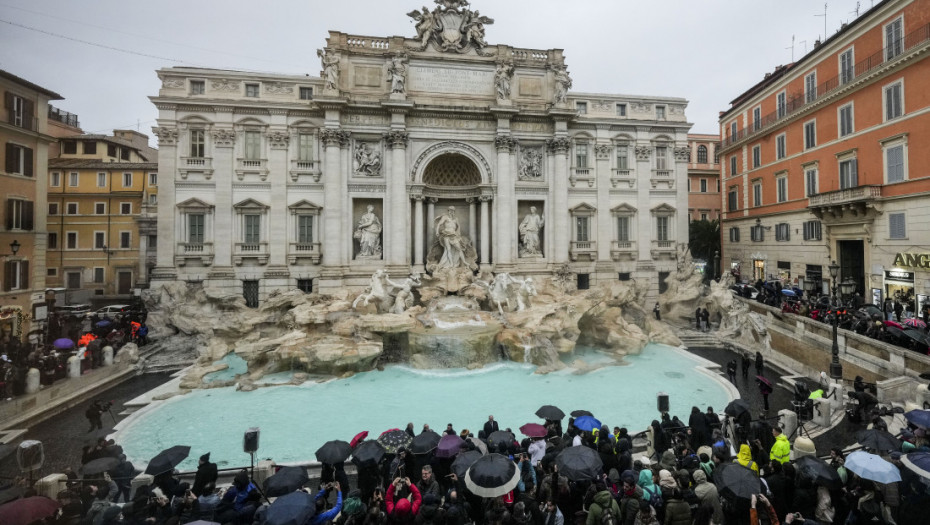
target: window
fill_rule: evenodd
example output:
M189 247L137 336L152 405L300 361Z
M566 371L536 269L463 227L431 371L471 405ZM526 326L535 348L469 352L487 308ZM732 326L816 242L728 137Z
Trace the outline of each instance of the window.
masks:
M77 142L73 140L67 140L62 142L62 154L77 154Z
M93 267L93 282L97 284L102 284L105 280L105 268L101 267Z
M148 197L148 204L153 205L157 205L157 194L149 194Z
M700 145L697 149L697 162L701 164L706 164L708 159L708 151L706 146Z
M817 97L816 75L816 71L814 71L805 76L805 102L808 103L813 102Z
M840 189L846 189L858 186L857 161L856 157L840 161L839 166Z
M854 53L853 47L840 54L840 81L842 85L850 82L854 79L855 74Z
M729 230L729 238L730 242L739 242L740 240L740 231L739 227L731 227Z
M657 105L655 106L656 114L656 120L665 120L666 118L666 107L663 105Z
M657 216L656 219L657 230L656 233L656 241L670 241L669 220L669 216Z
M120 232L120 249L127 249L131 248L131 232L125 231Z
M313 87L299 87L299 96L300 100L312 100L313 96Z
M705 179L700 179L700 192L702 193L706 193L707 191L707 180Z
M780 160L786 157L786 134L781 134L776 137L776 159Z
M734 121L730 123L730 135L731 141L735 141L737 138L737 133L738 125L736 121Z
M107 144L107 156L110 157L117 157L118 152L117 151L117 147L113 144Z
M884 33L885 57L886 60L891 60L903 53L903 18L899 18L886 25Z
M585 216L586 217L575 217L576 227L576 241L585 242L589 241L589 218Z
M312 293L312 287L313 279L297 279L297 288L301 291L305 293Z
M309 133L300 133L298 136L298 160L303 161L313 161L313 136Z
M886 183L902 182L906 179L905 166L905 146L902 142L897 144L885 147L885 155Z
M576 109L579 114L587 114L587 102L576 102Z
M97 215L105 215L106 213L106 203L98 202L99 203L95 203L94 209L94 213Z
M617 242L629 242L631 238L630 235L630 217L626 216L618 216L617 219Z
M248 214L250 215L244 215L244 229L243 242L248 243L260 243L260 231L261 215Z
M246 131L244 135L245 139L244 149L245 159L256 160L260 159L261 151L261 136L259 131Z
M75 202L70 202L66 204L66 214L69 215L77 215L78 213L78 204Z
M204 240L204 214L187 214L188 224L188 243L193 244L203 244Z
M849 103L839 108L838 113L838 120L839 136L843 137L854 132L853 109L853 103Z
M701 218L701 221L707 221L708 219L708 214L706 213L702 213L700 214Z
M4 272L3 287L4 291L19 290L23 290L29 288L29 262L24 260L5 261L4 268Z
M7 142L6 147L6 152L5 169L7 173L13 174L17 174L29 177L33 177L33 149Z
M810 149L816 147L816 121L809 121L804 124L804 131L805 149Z
M259 97L259 84L254 84L247 83L245 86L245 96L248 97L255 97L255 98Z
M755 145L752 149L753 168L758 168L761 164L761 145Z
M656 170L663 170L668 169L668 148L665 146L658 146L655 148L656 162Z
M7 91L5 108L6 107L8 111L9 118L8 122L18 127L29 129L33 129L33 102L11 93Z
M784 175L776 177L777 201L780 203L788 201L788 182L787 175Z
M190 80L190 95L203 95L205 92L205 81L201 80Z
M588 148L587 144L583 143L579 143L575 145L575 168L588 168Z
M762 183L757 181L752 183L753 205L754 207L758 207L762 205Z
M87 141L83 143L83 151L85 155L96 155L97 151L97 142L93 141Z
M300 244L313 244L313 215L298 215L298 221L297 242Z
M805 241L810 240L816 240L818 241L822 239L821 225L821 221L815 220L811 220L803 223L803 238Z
M618 280L623 282L630 281L632 276L633 275L629 272L619 272L618 275Z
M58 268L47 268L47 277L57 277L58 275Z
M620 143L616 145L617 167L618 170L629 170L629 146L625 143Z
M776 241L780 242L789 241L790 239L790 225L787 223L780 223L775 225L775 233Z
M906 230L905 213L901 212L888 214L889 222L889 239L906 239Z
M130 202L121 202L120 205L120 214L124 215L128 215L132 214L132 203Z
M125 188L134 186L133 185L133 174L131 173L123 173L123 187Z
M762 125L761 114L761 107L757 107L753 109L753 129L757 131L757 130L761 129Z
M890 120L902 116L904 111L903 104L903 85L902 81L899 81L884 88L885 120Z
M691 192L692 190L692 182L690 178L687 181L687 188L688 192Z
M786 116L787 112L786 96L786 92L782 91L776 95L777 114L778 118L782 118Z
M762 225L750 226L751 238L751 242L764 242L764 229Z
M190 131L190 157L195 158L203 158L205 155L205 130L198 129Z
M737 187L734 187L729 190L728 195L728 211L734 211L738 209L738 191Z
M121 160L125 160L126 161L130 160L130 152L128 148L121 147L120 149L119 147L119 156Z
M8 199L6 210L6 230L21 230L30 231L34 229L34 202L20 199Z
M50 180L49 185L52 187L60 187L61 185L61 173L59 172L52 172L50 176Z
M97 187L101 188L105 188L107 185L107 174L104 172L98 172L97 175Z
M153 187L157 186L157 173L149 173L148 178L148 186Z
M738 165L737 162L737 158L735 155L730 157L730 176L735 176L737 173L737 169Z
M48 214L51 215L58 215L60 210L59 209L59 203L55 202L51 202L49 203L48 204Z
M617 116L626 117L627 115L627 105L625 104L618 103L616 106L616 112Z
M94 249L106 249L106 236L105 232L94 232Z
M805 169L805 195L809 197L809 196L816 195L818 191L818 171L816 167L810 167Z
M82 272L78 271L70 271L65 273L66 279L66 286L69 288L81 288L81 282Z
M59 248L58 243L58 232L49 232L47 237L48 249L52 250L56 250Z
M66 248L70 250L75 250L78 246L78 232L66 232Z

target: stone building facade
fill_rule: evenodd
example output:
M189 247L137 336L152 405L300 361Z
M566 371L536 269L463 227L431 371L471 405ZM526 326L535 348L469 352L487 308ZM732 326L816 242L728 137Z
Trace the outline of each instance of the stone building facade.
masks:
M656 292L662 275L675 269L676 244L687 242L687 195L688 128L685 99L573 92L562 49L537 50L485 44L484 27L493 23L461 1L445 1L433 9L409 13L416 21L416 37L370 37L331 32L320 55L323 69L319 78L178 67L158 70L163 87L152 100L158 109L159 166L158 253L152 280L202 282L204 286L244 294L251 305L275 289L293 288L329 292L345 287L362 288L378 268L395 277L431 270L442 250L438 229L452 208L475 270L548 277L568 266L581 288L614 279L648 279Z
M720 166L716 155L719 139L718 135L704 134L688 134L690 154L688 165L689 217L691 221L697 221L704 220L711 221L720 219L721 212L720 185Z

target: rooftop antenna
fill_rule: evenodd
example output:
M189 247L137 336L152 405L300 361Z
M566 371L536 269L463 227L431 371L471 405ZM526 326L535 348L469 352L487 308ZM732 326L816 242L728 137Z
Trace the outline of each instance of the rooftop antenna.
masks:
M860 8L860 4L861 4L858 0L856 3L856 6L853 12L852 12L858 19Z
M822 42L825 42L827 38L827 9L828 5L826 2L824 5L824 14L820 15L820 14L813 15L813 16L818 17L823 17L824 19L824 34Z
M794 61L794 55L795 39L795 35L792 35L791 43L791 47L787 47L784 49L791 49L791 58L792 64Z

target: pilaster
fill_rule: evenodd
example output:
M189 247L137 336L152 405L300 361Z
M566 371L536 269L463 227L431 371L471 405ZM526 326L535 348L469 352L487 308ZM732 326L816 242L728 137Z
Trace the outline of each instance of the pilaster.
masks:
M549 211L549 222L554 223L553 245L549 247L553 263L562 264L569 261L570 225L567 200L568 186L568 154L571 144L571 140L564 136L560 136L547 141L547 146L550 152L554 157L554 169L549 175L552 205Z
M513 154L518 142L509 133L501 134L500 128L496 137L498 186L497 197L494 203L495 213L495 265L501 265L505 267L514 263L516 255L515 233L517 228L516 221L517 205L514 187Z

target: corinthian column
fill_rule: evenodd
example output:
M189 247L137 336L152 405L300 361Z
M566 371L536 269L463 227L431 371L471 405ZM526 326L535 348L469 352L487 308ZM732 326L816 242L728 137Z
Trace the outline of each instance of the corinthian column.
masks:
M486 267L490 261L490 233L489 210L489 202L491 197L483 194L480 198L480 227L481 245L480 264L482 271L486 270Z
M553 245L550 249L553 262L559 264L568 262L570 235L570 224L567 200L568 186L568 152L572 142L566 137L556 137L547 141L548 148L554 154L555 160L554 172L550 176L552 191L552 206L549 214L554 225Z
M390 222L385 230L387 234L385 240L387 246L386 263L390 266L409 266L409 200L406 193L406 148L408 141L408 134L402 130L392 130L383 134L385 141L392 149L392 168L387 183L387 204L386 209L390 214Z
M413 262L416 271L421 273L425 270L423 268L424 254L424 232L423 215L424 211L423 204L423 195L414 195L414 255Z
M495 266L500 265L504 267L513 264L516 250L516 245L514 238L516 227L515 219L517 210L514 187L514 174L511 169L512 163L512 155L517 141L510 136L501 134L496 137L495 142L497 150L497 171L498 175L497 194L494 205L496 210L495 221Z
M342 215L342 197L345 190L344 177L342 173L340 164L341 150L349 141L349 132L339 129L325 128L320 131L320 138L325 149L323 175L326 182L324 186L323 225L323 267L334 267L345 266L347 262L346 250L343 250L343 243L349 241L344 237Z

